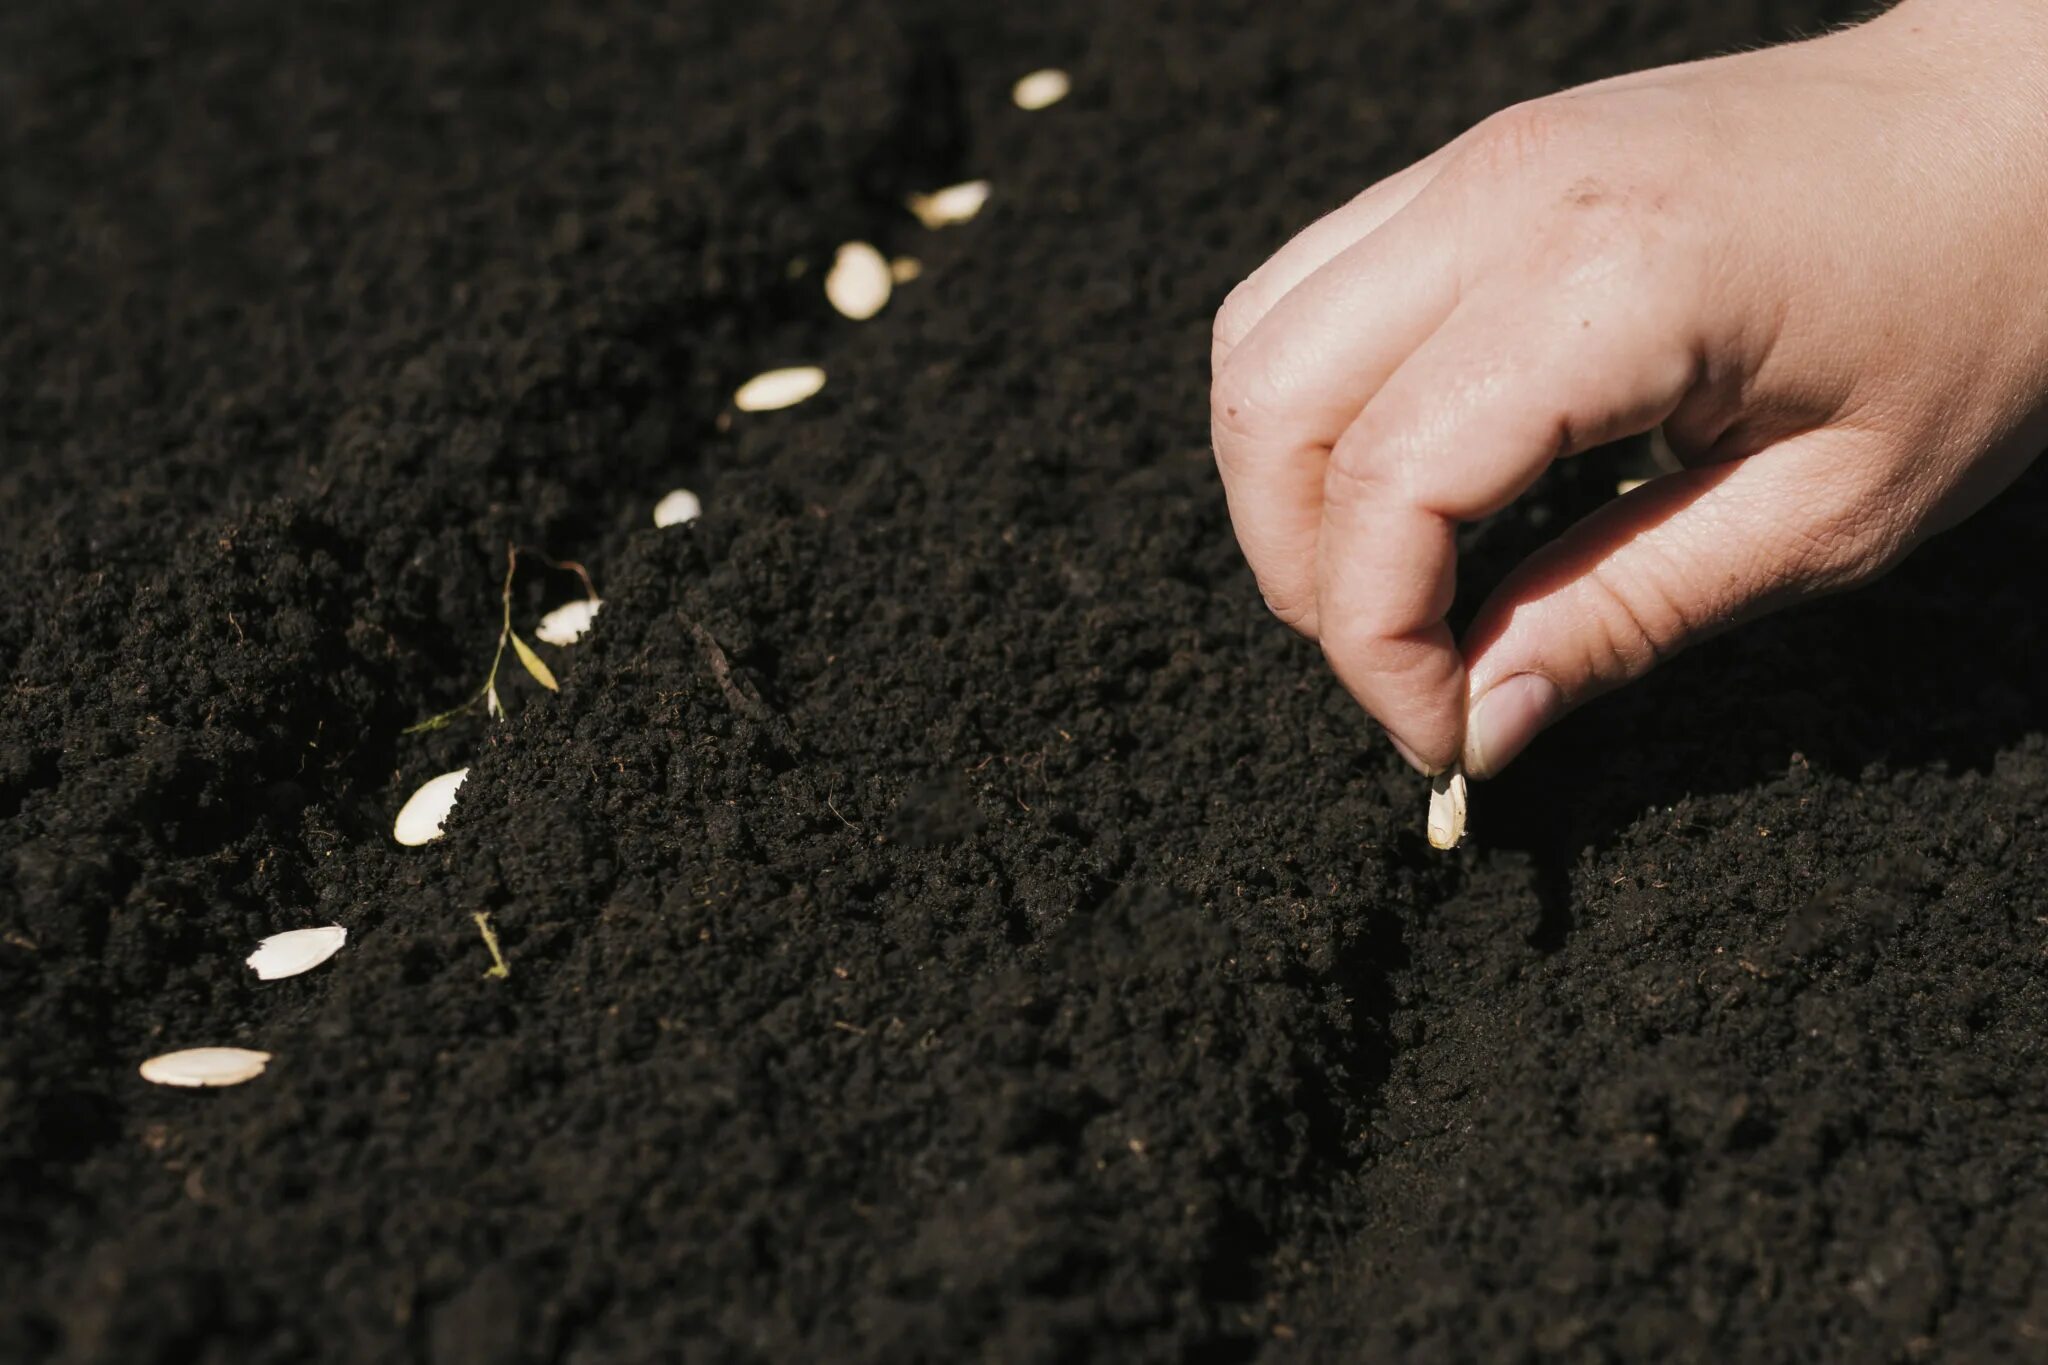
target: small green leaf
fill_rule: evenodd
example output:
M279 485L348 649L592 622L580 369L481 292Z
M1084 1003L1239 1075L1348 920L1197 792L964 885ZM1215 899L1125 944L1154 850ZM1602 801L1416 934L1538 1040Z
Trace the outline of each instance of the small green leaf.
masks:
M510 638L521 663L532 677L547 690L558 691L559 686L552 672L526 642L514 632Z

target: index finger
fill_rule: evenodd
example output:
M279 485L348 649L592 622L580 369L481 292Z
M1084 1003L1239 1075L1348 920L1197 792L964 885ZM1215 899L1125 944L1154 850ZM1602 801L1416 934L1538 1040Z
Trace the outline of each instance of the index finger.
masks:
M1269 310L1226 360L1212 386L1212 438L1234 528L1267 603L1281 619L1313 638L1318 632L1316 565L1326 469L1333 445L1390 375L1447 317L1458 295L1453 236L1430 209L1431 197L1426 189L1413 203L1305 279Z

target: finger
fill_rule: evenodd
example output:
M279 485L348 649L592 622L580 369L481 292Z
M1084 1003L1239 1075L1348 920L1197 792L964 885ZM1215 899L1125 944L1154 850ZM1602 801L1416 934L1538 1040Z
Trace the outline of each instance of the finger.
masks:
M1330 448L1388 375L1439 325L1454 303L1458 281L1451 235L1435 222L1425 196L1322 267L1276 304L1231 355L1212 386L1212 437L1234 529L1269 606L1287 623L1313 637L1316 626L1315 561L1325 470Z
M1496 513L1528 487L1552 460L1648 427L1675 408L1691 381L1694 367L1674 332L1647 308L1609 305L1595 319L1564 301L1539 304L1514 296L1466 303L1390 377L1334 447L1326 475L1318 566L1318 636L1338 678L1424 771L1439 771L1458 759L1464 747L1467 688L1465 663L1444 620L1455 589L1455 524Z
M1832 430L1798 437L1745 459L1664 476L1606 506L1518 568L1486 602L1466 638L1473 703L1462 752L1466 770L1474 776L1493 776L1551 722L1592 697L1636 678L1686 646L1727 627L1800 598L1840 588L1878 573L1904 551L1912 518L1910 492L1875 488L1866 472L1888 464L1861 433Z
M1232 291L1217 314L1212 341L1212 373L1219 371L1230 353L1283 297L1342 252L1357 243L1407 206L1434 178L1452 148L1453 143L1373 185L1300 231Z

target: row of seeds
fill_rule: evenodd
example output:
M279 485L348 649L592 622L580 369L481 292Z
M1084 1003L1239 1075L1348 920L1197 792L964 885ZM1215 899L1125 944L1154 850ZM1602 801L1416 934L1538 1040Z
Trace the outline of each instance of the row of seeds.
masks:
M889 258L867 241L850 241L839 247L824 283L825 297L835 310L855 322L874 318L887 304L895 287L918 279L923 267L915 257ZM199 1047L154 1056L140 1065L142 1079L161 1085L192 1088L232 1086L260 1076L272 1059L269 1052L233 1047ZM337 954L347 941L347 928L332 925L285 932L263 939L245 961L262 981L282 979L309 972ZM440 838L469 769L465 767L430 779L407 800L394 821L393 838L403 846L420 846ZM817 394L827 382L822 367L807 365L770 370L748 380L734 392L733 406L743 412L767 412L791 407ZM925 228L934 230L971 221L992 194L989 181L976 179L907 197L905 207ZM560 648L575 644L591 627L603 604L594 594L549 611L535 628L536 638ZM1069 93L1072 84L1064 71L1043 68L1018 79L1011 92L1016 107L1032 112L1055 104ZM702 500L690 489L676 488L659 499L652 512L655 525L662 529L687 524L702 515Z

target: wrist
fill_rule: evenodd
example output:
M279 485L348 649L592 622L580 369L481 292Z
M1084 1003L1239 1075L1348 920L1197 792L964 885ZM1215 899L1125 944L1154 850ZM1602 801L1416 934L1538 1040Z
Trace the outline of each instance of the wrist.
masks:
M1929 57L1956 56L1979 70L1995 67L2032 72L2036 78L2048 78L2048 5L2038 0L1903 0L1864 26L1868 30L1890 36L1908 50L1916 50Z
M1867 37L1892 77L1903 78L1900 96L1922 109L1927 133L1946 144L1932 155L1973 167L1979 176L1978 190L2007 198L2010 213L2048 213L2048 0L1905 0L1847 37Z

